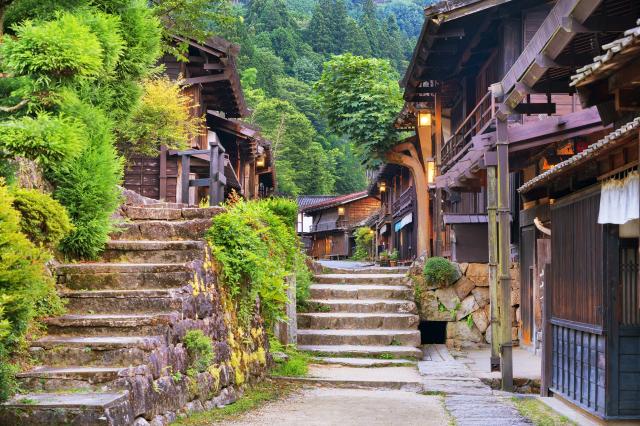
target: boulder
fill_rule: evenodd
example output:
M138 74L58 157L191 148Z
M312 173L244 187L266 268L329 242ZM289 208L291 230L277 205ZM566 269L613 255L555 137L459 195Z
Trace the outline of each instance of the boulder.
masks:
M459 268L462 275L466 275L469 265L469 263L465 262L461 263L458 263Z
M456 319L459 321L466 317L468 315L478 310L480 306L476 302L474 297L471 295L461 301L460 306L456 313Z
M452 287L445 287L447 288L442 288L435 291L435 295L438 302L443 304L447 310L451 311L455 310L460 301L454 288Z
M463 276L454 284L454 288L459 299L462 300L467 297L475 287L475 283L465 276Z
M133 426L149 426L150 424L147 420L142 417L139 417L135 419L132 425Z
M484 339L486 343L491 344L491 337L492 331L491 333L492 328L489 326L486 330L485 332Z
M488 278L489 274L488 265L479 263L470 263L467 269L466 274L467 278L471 280L478 286L487 287L489 286L489 282Z
M471 292L479 306L482 307L488 306L490 302L490 291L488 287L475 287Z
M420 295L419 306L419 315L422 320L435 321L450 321L452 320L450 312L446 310L444 311L440 311L439 304L435 291L425 291Z
M484 309L480 309L475 311L471 314L473 319L473 321L476 326L481 333L485 333L490 324L490 320L485 310Z
M474 347L483 342L483 335L474 324L470 328L466 321L447 322L447 339L453 339L455 346L463 347Z

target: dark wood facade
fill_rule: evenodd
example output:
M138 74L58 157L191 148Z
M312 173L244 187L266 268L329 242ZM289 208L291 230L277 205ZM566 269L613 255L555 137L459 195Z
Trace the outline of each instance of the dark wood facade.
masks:
M166 54L161 61L167 76L182 83L184 92L192 99L192 115L206 117L206 125L202 132L191 140L189 149L182 151L169 150L162 148L156 157L128 156L125 172L125 187L148 197L169 202L197 204L208 198L211 205L221 203L233 190L247 199L268 196L275 190L275 173L270 143L260 137L258 130L237 119L248 114L235 62L239 47L220 38L212 38L203 43L180 39L188 44L187 63Z
M300 212L313 218L310 231L306 234L309 241L308 255L316 259L325 259L330 258L334 259L347 258L353 255L354 244L353 231L360 226L364 226L366 220L379 210L380 206L379 200L370 196L365 192L343 195L315 204L313 204Z

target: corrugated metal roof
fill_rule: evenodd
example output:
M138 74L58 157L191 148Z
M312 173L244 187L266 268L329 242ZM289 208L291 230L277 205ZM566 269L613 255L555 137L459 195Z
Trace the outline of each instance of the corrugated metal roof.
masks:
M607 148L626 136L640 128L640 116L632 121L612 132L597 142L591 145L583 151L558 164L550 169L527 182L518 189L521 194L541 185L559 174L584 162L595 156L601 151Z
M363 191L359 192L335 197L331 199L317 203L306 208L301 210L308 212L322 209L329 208L368 197L367 191Z
M338 197L334 195L303 195L297 197L297 202L299 210L303 210L314 205Z
M576 70L576 74L572 76L570 85L573 86L585 84L589 80L594 80L599 76L605 74L616 66L614 59L618 59L623 54L640 47L640 19L636 22L638 26L625 31L624 37L620 38L602 46L605 53L594 58L594 62Z

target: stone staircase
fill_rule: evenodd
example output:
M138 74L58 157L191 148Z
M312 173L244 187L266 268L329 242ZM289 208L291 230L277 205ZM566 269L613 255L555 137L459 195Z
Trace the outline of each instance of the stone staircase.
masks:
M76 263L60 265L57 270L59 292L67 302L67 314L47 320L48 335L31 343L30 351L36 363L35 367L18 375L23 393L15 397L0 410L0 425L24 424L122 425L131 424L166 424L195 396L182 376L188 365L188 355L180 342L188 329L198 328L214 338L217 353L229 355L230 350L225 344L229 331L224 323L220 301L208 295L199 294L193 283L203 279L207 253L206 244L201 238L219 208L188 208L178 204L159 203L124 208L125 221L113 234L100 261L95 263ZM197 390L206 395L199 407L219 390L233 387L234 375L230 363L221 362L218 383L199 383L210 379L198 377ZM234 393L231 388L226 395Z
M321 274L317 274L311 288L310 312L298 313L298 348L320 357L324 362L357 365L363 364L349 358L356 357L389 360L389 364L421 358L419 324L411 282L405 275L405 270L401 268L361 268L349 270L333 269Z

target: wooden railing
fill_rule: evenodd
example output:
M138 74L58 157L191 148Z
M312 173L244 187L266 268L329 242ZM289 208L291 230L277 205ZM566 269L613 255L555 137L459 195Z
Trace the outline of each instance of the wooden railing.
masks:
M477 135L482 133L492 122L495 117L496 105L493 97L490 91L485 94L474 108L447 141L442 145L441 156L444 172L456 161L470 149L472 145L472 138Z
M413 199L414 188L411 186L404 191L403 191L397 199L393 202L392 209L393 214L400 213L404 206L411 203Z
M175 155L181 157L181 202L185 204L189 204L189 191L190 187L208 187L209 191L209 202L212 207L224 201L224 191L226 183L225 171L226 156L224 148L217 142L211 142L208 150L196 150L194 149L176 152ZM193 179L190 178L191 168L191 158L195 156L207 156L209 163L209 176L205 178Z
M338 220L334 222L333 221L327 222L321 222L312 226L311 228L311 232L327 231L343 229L348 229L348 220Z

